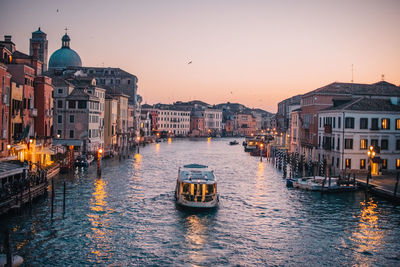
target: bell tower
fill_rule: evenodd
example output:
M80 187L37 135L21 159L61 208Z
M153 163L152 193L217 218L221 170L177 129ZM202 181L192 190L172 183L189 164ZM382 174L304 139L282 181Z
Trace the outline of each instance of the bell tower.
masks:
M47 34L41 31L40 26L37 31L33 32L32 33L32 37L30 40L30 55L33 56L35 52L35 48L38 47L38 56L39 60L43 62L42 69L42 73L46 71L47 71L48 49L48 45Z

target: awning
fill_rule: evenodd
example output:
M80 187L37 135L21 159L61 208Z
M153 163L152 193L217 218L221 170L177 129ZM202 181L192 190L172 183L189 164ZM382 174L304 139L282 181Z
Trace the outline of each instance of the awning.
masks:
M71 146L82 146L83 142L82 140L72 139L53 139L53 145Z
M25 144L18 144L20 145L15 145L10 148L16 150L18 150L16 151L27 149L27 145Z

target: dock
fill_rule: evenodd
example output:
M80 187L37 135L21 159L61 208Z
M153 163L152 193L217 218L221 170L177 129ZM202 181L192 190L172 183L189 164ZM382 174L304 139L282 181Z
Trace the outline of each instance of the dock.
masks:
M368 188L371 193L380 196L396 203L400 203L400 193L398 192L399 182L399 178L400 176L399 173L396 175L389 175L373 176L369 181L368 187L366 178L357 178L357 183L359 187L367 189Z

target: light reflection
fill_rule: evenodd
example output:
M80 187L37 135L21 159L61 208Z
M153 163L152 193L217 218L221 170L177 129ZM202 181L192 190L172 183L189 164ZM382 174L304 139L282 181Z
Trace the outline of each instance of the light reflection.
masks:
M352 234L351 239L354 243L358 245L357 252L355 256L357 261L362 262L368 260L362 253L370 253L376 251L381 245L384 233L378 226L379 216L378 212L376 211L377 205L371 197L368 201L366 200L360 203L362 208L359 217L359 224L355 231Z
M91 213L87 214L88 219L92 225L91 230L86 236L93 242L93 246L90 249L91 253L96 256L97 262L102 262L103 259L112 257L111 249L109 246L110 242L109 237L113 233L109 228L111 223L110 222L109 214L115 211L108 207L107 199L106 184L102 179L96 179L94 183L94 190L90 204Z
M256 179L256 197L258 202L260 202L257 204L261 204L261 201L264 195L265 195L264 176L264 164L263 162L259 162L258 167Z
M134 169L136 170L140 170L140 169L142 158L141 154L135 154L134 159Z
M185 238L186 244L188 248L188 253L193 266L198 266L194 263L198 263L200 264L206 262L206 252L202 250L206 240L208 231L203 219L201 219L196 215L191 215L186 218L187 222L188 228L185 234Z
M172 142L172 138L168 138L168 144L171 144Z
M157 142L155 148L157 155L159 153L160 149L160 144L158 143Z

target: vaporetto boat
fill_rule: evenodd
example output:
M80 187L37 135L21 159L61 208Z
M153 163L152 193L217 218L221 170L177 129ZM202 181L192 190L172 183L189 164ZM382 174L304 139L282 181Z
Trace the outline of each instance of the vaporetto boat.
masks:
M219 202L219 196L217 192L217 182L213 170L204 165L196 164L189 164L179 168L178 175L175 192L176 203L181 206L191 208L214 208L218 206Z

